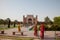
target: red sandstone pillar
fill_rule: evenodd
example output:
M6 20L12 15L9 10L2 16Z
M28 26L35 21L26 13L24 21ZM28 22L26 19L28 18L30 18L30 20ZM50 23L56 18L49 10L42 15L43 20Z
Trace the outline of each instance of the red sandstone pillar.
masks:
M44 29L44 24L41 24L40 29L41 33L40 31L40 35L41 39L44 39L44 31L45 27Z

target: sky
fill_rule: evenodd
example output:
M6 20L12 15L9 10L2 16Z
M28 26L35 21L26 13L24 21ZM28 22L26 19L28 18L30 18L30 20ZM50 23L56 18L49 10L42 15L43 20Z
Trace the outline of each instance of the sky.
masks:
M52 21L54 17L59 16L60 16L60 0L0 0L0 19L3 19L10 18L13 22L14 20L23 21L23 15L26 15L24 16L29 15L34 15L34 16L38 15L38 21L44 21L44 19L47 15Z

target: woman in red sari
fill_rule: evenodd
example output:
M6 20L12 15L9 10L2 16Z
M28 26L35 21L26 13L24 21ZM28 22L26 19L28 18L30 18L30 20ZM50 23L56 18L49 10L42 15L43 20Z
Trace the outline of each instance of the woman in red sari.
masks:
M35 25L34 28L34 36L37 36L37 25Z
M45 27L44 29L44 24L41 24L40 29L41 33L40 31L40 35L41 39L44 39L44 33Z

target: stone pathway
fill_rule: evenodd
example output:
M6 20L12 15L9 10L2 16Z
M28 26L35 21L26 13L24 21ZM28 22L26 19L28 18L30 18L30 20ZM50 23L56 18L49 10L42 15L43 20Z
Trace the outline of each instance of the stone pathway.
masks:
M24 27L22 27L21 30L23 32L24 36L21 36L21 33L17 31L19 30L17 28L9 29L5 30L6 35L5 33L5 35L9 36L13 36L26 37L36 37L34 35L34 31L29 31L28 28ZM44 34L45 39L43 40L56 40L54 39L55 37L55 31L45 31ZM12 35L12 32L16 32L16 35ZM40 35L40 31L38 31L38 35ZM57 33L60 33L60 31L57 31ZM40 40L38 39L33 39L36 40ZM0 35L1 35L1 34L0 33Z

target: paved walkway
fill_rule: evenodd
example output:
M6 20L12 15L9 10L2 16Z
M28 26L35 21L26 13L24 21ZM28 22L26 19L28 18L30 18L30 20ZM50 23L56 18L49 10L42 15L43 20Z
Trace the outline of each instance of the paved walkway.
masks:
M5 30L5 32L6 34L4 35L13 36L26 37L34 37L35 38L34 33L34 31L29 31L29 29L25 27L22 27L21 30L24 34L24 36L21 36L21 33L17 31L19 30L16 28ZM55 37L55 31L45 31L44 33L44 37L45 39L43 40L56 40L54 39ZM16 32L16 35L12 35L12 32ZM38 35L40 36L40 31L38 31ZM57 33L60 33L60 31L57 31ZM35 39L35 40L36 40L37 39Z

